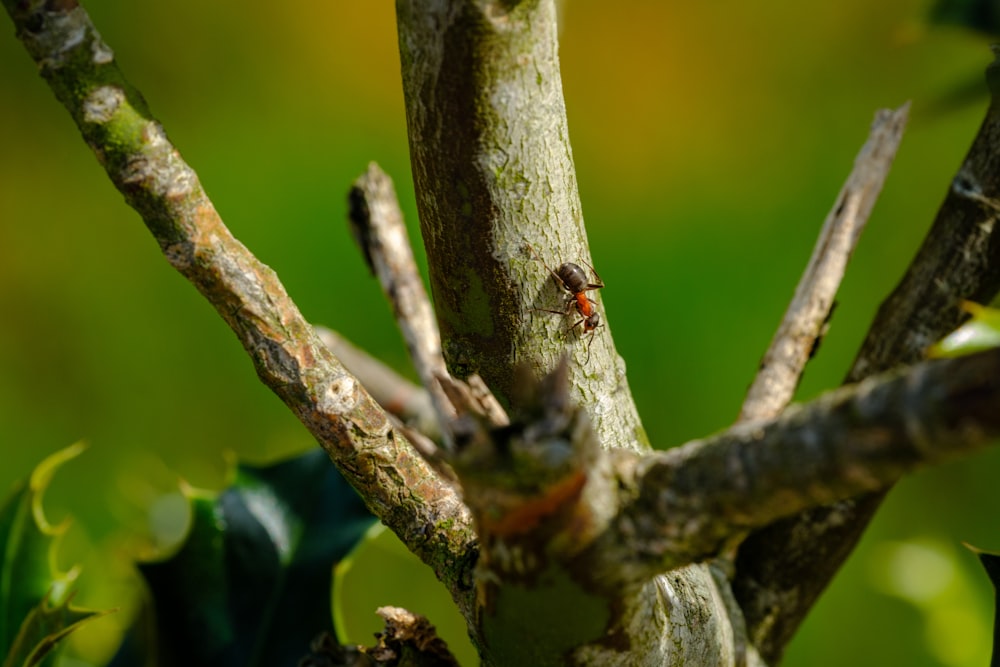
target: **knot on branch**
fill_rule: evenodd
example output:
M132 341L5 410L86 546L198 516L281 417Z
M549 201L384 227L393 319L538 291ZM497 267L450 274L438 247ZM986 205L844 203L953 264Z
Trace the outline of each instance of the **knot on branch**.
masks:
M448 460L462 489L463 497L475 518L482 551L479 566L481 580L530 579L544 569L553 557L560 560L573 556L590 544L606 522L595 508L607 506L605 502L595 502L594 491L603 485L590 483L604 467L605 458L585 412L569 400L568 364L565 357L554 371L537 382L522 368L517 386L517 406L509 419L476 376L467 384L451 378L439 378L458 415L450 427L456 449Z

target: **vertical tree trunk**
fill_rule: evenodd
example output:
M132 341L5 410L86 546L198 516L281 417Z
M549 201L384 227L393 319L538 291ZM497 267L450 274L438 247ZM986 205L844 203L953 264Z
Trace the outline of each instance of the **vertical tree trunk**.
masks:
M554 0L501 1L465 0L397 0L397 15L411 158L419 214L446 359L456 377L478 372L505 404L516 403L515 365L524 363L538 376L551 370L564 352L570 353L571 397L590 414L602 447L649 448L607 325L597 330L595 341L580 340L564 331L574 321L535 309L563 309L566 294L558 289L543 262L554 269L564 262L590 262L570 143L559 69L556 8ZM519 614L505 618L486 609L471 625L487 663L530 658L534 664L560 663L573 646L580 664L735 665L740 654L740 620L723 576L714 577L706 565L679 569L615 600L612 608L593 610L597 626L578 626L557 640L543 632L517 634L529 619L554 626L573 613L573 597L564 592L566 608L553 599L556 589L528 586L516 592ZM501 640L491 644L483 629Z
M411 158L420 222L429 262L431 284L448 364L457 378L478 372L502 401L510 403L516 363L526 363L537 376L551 370L564 350L572 354L573 399L588 406L603 445L645 448L648 444L607 325L595 331L595 341L580 340L565 331L574 320L532 309L564 309L565 297L528 244L554 269L564 262L590 262L570 144L559 69L556 10L553 0L503 1L399 0L397 14Z

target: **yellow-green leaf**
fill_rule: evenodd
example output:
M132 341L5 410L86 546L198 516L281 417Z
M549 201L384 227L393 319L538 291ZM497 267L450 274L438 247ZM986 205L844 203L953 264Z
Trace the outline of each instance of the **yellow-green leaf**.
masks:
M62 639L86 623L114 611L97 611L79 608L71 605L69 596L60 604L52 606L47 599L43 599L28 615L22 624L19 632L4 663L4 667L34 667L42 663Z
M963 309L970 313L972 317L950 334L929 349L928 356L935 357L954 357L966 355L994 347L1000 346L1000 310L966 301L962 303Z

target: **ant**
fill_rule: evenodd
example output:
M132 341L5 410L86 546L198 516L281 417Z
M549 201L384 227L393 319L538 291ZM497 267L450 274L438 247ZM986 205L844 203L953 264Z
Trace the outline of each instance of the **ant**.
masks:
M570 294L565 309L561 311L535 308L534 310L568 316L575 310L582 317L569 328L573 329L582 324L584 335L590 333L591 339L587 347L587 361L589 362L590 352L595 330L601 326L600 314L595 311L596 302L587 296L587 292L603 288L605 285L594 267L584 261L593 274L597 282L592 282L583 268L577 264L569 262L561 264L557 272L549 267L530 244L526 243L528 248L550 273L556 281L557 285Z

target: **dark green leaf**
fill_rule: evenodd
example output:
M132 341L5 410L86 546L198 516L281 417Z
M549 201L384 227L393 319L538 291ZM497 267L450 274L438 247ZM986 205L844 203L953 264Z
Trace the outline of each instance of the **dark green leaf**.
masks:
M965 546L976 554L983 566L995 590L994 611L994 628L993 651L990 667L1000 667L1000 599L996 599L996 591L1000 586L1000 554L987 552L967 544Z
M930 20L934 23L962 26L989 35L995 35L1000 33L1000 3L996 0L938 0L933 7L930 14Z
M294 665L309 649L309 641L321 632L332 628L331 605L333 567L355 547L375 521L352 488L342 479L324 451L318 449L296 458L267 467L239 466L233 485L218 495L186 489L192 511L191 529L179 550L169 559L139 566L150 588L154 613L155 651L160 667L195 664L230 665ZM113 665L146 664L134 649L131 655L121 651Z

